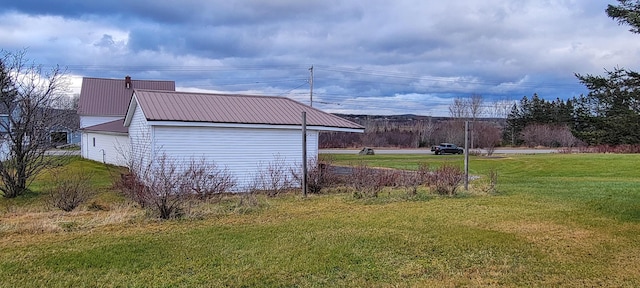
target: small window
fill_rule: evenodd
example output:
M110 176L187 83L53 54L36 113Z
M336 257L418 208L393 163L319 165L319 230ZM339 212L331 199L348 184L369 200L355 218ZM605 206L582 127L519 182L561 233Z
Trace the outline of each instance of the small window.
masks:
M93 147L97 146L96 145L96 140L94 136L92 140L93 140Z

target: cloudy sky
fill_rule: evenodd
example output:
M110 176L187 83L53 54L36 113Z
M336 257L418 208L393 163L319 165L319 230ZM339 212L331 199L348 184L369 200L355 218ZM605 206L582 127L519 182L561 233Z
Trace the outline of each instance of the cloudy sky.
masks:
M177 90L225 92L286 96L309 104L309 67L314 66L313 106L333 113L448 115L448 106L454 97L468 97L474 94L482 95L486 103L505 100L514 101L536 93L546 99L567 98L588 92L575 78L574 73L598 74L615 67L638 69L640 57L640 35L635 35L606 16L604 9L617 1L591 0L466 0L450 1L428 0L223 0L202 0L160 1L156 0L98 1L79 0L59 1L22 0L4 3L0 9L0 49L16 51L26 48L30 59L43 65L62 65L74 79L70 88L78 93L82 77L124 78L126 74L135 79L176 80Z

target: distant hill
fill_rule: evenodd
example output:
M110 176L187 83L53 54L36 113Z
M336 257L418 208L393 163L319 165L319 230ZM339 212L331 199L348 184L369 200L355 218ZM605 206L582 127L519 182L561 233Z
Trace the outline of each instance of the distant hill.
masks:
M335 115L348 120L359 123L362 123L370 121L374 122L384 120L384 121L397 122L428 121L430 120L434 122L446 121L447 120L454 120L450 117L439 117L418 115L412 114L390 115L375 115L353 114L348 114L332 113ZM500 118L480 118L476 121L487 121L492 122L501 123L507 119Z

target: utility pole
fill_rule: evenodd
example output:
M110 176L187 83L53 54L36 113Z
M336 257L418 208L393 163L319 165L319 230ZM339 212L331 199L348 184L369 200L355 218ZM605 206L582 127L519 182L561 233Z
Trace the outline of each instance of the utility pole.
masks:
M307 137L306 132L307 128L306 113L304 110L302 113L302 169L302 184L303 196L307 198L307 180L308 176L307 165Z
M465 172L464 187L466 191L468 191L469 179L469 120L465 121L465 139L464 160L464 168Z
M310 87L310 106L313 107L313 86L314 76L313 69L313 65L309 68L310 74L310 81L309 79Z

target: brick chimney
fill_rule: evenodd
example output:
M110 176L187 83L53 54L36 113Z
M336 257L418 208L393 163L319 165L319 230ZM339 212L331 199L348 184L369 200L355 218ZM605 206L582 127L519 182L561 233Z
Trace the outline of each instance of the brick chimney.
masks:
M128 74L125 78L125 86L128 90L129 89L131 88L132 80L131 82L131 78Z

